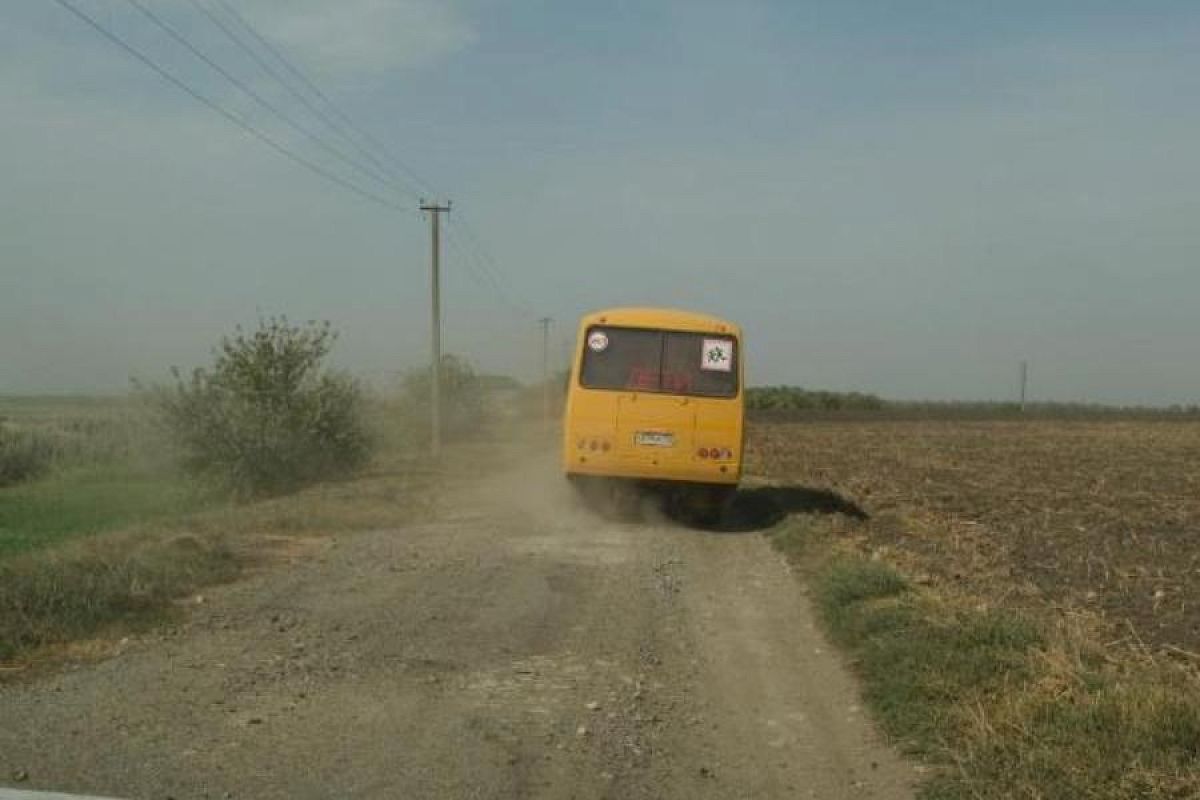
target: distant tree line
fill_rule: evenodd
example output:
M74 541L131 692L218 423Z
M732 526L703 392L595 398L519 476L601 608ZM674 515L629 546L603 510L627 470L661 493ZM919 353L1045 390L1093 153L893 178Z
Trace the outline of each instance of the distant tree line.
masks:
M795 386L779 385L775 386L749 387L746 392L746 408L752 415L765 418L774 418L829 413L907 418L967 417L984 418L1014 416L1039 417L1074 417L1097 416L1122 417L1159 417L1200 416L1200 404L1179 404L1162 407L1109 405L1077 402L1042 402L1028 403L1023 411L1019 403L1006 401L902 401L888 400L870 393L815 390Z
M795 386L778 385L780 386L749 387L746 393L746 407L752 411L808 411L812 410L833 411L849 410L868 411L883 410L888 404L876 395L857 392L838 392L818 390L810 390Z

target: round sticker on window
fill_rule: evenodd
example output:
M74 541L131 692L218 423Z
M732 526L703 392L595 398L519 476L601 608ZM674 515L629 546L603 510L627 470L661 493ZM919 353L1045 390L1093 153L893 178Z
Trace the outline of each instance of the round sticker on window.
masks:
M594 331L588 337L587 342L588 346L592 351L599 352L603 351L609 346L609 338L603 331Z

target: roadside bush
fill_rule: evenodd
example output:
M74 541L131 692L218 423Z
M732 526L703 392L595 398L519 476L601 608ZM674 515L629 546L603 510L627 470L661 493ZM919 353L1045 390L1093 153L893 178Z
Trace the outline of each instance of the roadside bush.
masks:
M323 369L322 364L336 338L328 323L289 324L285 318L260 320L258 330L223 338L215 353L215 361L211 369L197 369L186 380L174 369L175 387L157 389L154 395L167 427L183 451L183 466L192 474L222 483L239 495L258 495L285 492L316 481L344 476L364 464L370 454L371 440L365 420L363 391L356 381L344 374Z
M56 442L53 438L37 431L10 429L0 422L0 487L9 486L38 477L46 472L54 461L57 449Z
M442 357L441 374L441 427L444 440L464 439L480 431L485 421L484 394L480 380L469 361L447 353ZM430 435L430 404L431 370L427 367L409 372L403 379L400 392L405 420L412 436L427 441Z

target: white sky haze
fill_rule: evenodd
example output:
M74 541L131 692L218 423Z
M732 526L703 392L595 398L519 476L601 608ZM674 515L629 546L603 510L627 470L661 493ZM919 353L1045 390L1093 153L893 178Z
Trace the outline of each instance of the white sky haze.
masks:
M341 332L336 361L375 382L421 363L428 349L428 232L415 206L429 189L454 201L445 266L445 344L486 370L533 378L540 363L538 316L555 317L555 354L561 357L581 312L617 304L670 305L725 315L745 325L752 382L869 391L896 398L1008 399L1015 394L1019 361L1031 362L1033 395L1040 399L1159 404L1199 402L1200 106L1200 5L1180 2L705 2L501 2L497 0L224 0L139 0L174 30L325 141L339 141L201 11L206 9L238 32L231 5L400 162L401 188L381 186L300 135L189 53L126 0L69 1L204 95L320 167L402 207L385 208L305 170L182 92L50 0L11 0L0 13L0 392L123 391L130 377L163 380L169 367L201 364L220 335L263 314L329 319Z

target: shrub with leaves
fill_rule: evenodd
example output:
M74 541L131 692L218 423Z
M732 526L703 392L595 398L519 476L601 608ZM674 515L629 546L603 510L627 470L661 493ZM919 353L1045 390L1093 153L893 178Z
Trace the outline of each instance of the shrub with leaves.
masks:
M223 483L239 495L271 494L291 490L315 481L343 476L364 464L369 455L371 441L364 419L364 399L360 385L347 375L322 368L322 364L337 336L328 323L289 324L286 318L260 319L258 329L251 333L238 328L234 336L224 338L214 352L215 360L210 369L197 369L186 379L175 369L175 387L157 389L155 395L167 425L183 451L184 465L190 472Z

